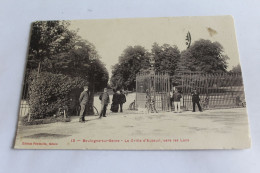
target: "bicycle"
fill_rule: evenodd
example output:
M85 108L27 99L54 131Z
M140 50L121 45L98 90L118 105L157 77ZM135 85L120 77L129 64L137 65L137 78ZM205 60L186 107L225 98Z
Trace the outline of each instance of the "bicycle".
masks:
M135 99L129 106L129 110L136 110Z
M93 110L93 114L91 115L98 116L99 116L99 113L97 108L93 105L91 106L89 106L88 113L88 115L90 111ZM77 116L79 116L80 112L80 107L81 109L80 104L77 108L76 113L77 111ZM92 108L92 109L91 110L91 108Z
M156 112L157 114L158 112L155 107L155 103L154 100L147 100L145 106L145 107L147 110L148 114L151 112L152 113Z

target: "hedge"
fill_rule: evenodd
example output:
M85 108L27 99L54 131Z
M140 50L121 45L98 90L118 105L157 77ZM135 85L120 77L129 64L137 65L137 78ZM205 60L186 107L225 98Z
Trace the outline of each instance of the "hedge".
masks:
M63 74L55 74L47 72L43 72L39 74L33 71L30 75L29 94L29 104L30 108L31 118L38 119L47 117L52 116L57 112L59 108L62 108L69 105L70 99L69 95L72 90L76 88L82 88L87 85L87 81L79 77L70 77Z

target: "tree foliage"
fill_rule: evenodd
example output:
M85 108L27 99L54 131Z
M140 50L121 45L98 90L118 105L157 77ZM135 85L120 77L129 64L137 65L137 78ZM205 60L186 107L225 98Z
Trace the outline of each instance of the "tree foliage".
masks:
M232 73L241 73L242 72L240 64L238 64L238 65L233 67L230 71Z
M142 69L148 69L149 67L149 57L148 53L145 49L144 47L140 46L129 46L124 50L122 55L119 57L119 61L118 64L114 65L112 71L111 83L112 87L116 87L119 88L123 87L128 89L131 90L135 88L136 74Z
M76 32L69 29L70 23L65 21L39 21L32 24L31 36L25 79L29 85L29 92L26 86L26 95L29 93L27 97L22 97L30 100L29 101L32 115L35 115L39 118L50 115L58 108L64 105L68 104L68 94L75 89L81 89L85 84L89 84L91 102L93 103L94 92L100 90L107 85L108 79L108 72L93 44L79 37Z
M47 59L60 53L68 52L70 50L74 47L77 36L75 31L72 31L67 28L70 24L70 23L66 21L37 21L32 24L31 37L29 50L28 55L28 59L27 68L32 69L38 68L39 69L42 62Z
M105 66L101 61L101 58L95 48L95 46L86 40L84 40L78 36L76 31L69 30L70 23L66 21L39 21L33 23L32 27L30 45L29 49L26 76L24 77L28 80L29 72L35 69L38 69L38 74L41 70L43 72L47 71L56 74L63 74L67 75L71 77L80 77L85 80L94 85L90 85L97 90L99 90L107 85L108 79L108 72Z
M227 66L227 62L228 56L223 54L224 52L223 48L220 43L216 42L211 42L210 40L206 40L200 39L202 40L195 41L188 49L181 52L181 59L183 59L188 69L192 71L197 71L209 73L220 72L226 72Z
M155 59L155 71L158 72L167 72L172 75L175 71L177 69L177 65L180 60L180 52L177 46L170 46L169 44L165 44L161 46L160 46L156 43L155 42L152 46L152 51L151 49L152 55Z
M150 65L151 65L149 61L151 56L155 58L155 64L154 64L156 72L168 72L169 74L173 74L177 67L177 64L180 59L180 52L176 46L171 46L167 44L160 46L155 42L152 47L151 53L147 51L144 47L139 46L129 47L125 49L123 53L119 58L118 64L114 65L113 68L111 80L112 87L122 87L130 89L135 89L135 82L137 72L145 71L149 70Z
M73 77L80 77L88 81L91 85L95 91L98 91L106 86L109 78L107 69L106 69L105 65L101 62L101 58L98 54L93 44L85 40L80 40L75 43L74 48L67 53L62 53L45 60L42 65L43 65L45 71L48 71L54 73L59 73L67 75Z
M81 88L88 83L84 80L82 78L78 77L71 78L71 77L61 74L55 74L48 72L43 72L39 74L35 71L30 73L29 81L30 79L29 92L29 98L28 102L30 107L31 118L36 119L43 118L51 116L57 112L58 108L61 108L65 106L69 106L71 102L70 94L73 89L77 88Z

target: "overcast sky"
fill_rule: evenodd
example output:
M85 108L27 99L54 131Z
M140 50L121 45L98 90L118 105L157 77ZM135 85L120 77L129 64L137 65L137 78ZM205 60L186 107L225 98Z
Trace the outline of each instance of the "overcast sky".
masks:
M150 18L128 19L115 19L93 20L81 20L71 21L71 29L79 29L78 34L83 38L94 44L99 54L102 58L101 60L105 63L111 77L112 66L118 62L118 58L126 47L129 46L141 45L150 51L153 43L156 42L160 45L165 44L176 45L181 51L186 49L185 39L188 31L191 33L192 42L201 39L208 39L212 41L218 41L224 48L224 53L230 57L228 61L228 70L239 63L239 58L234 27L234 23L232 17L228 16L224 16L220 17L188 17L166 18Z

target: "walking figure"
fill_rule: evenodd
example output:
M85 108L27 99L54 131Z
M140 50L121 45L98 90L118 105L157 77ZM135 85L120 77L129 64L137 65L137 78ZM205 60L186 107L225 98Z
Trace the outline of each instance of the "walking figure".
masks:
M84 90L80 95L79 99L80 107L80 113L79 122L83 122L84 124L85 120L85 112L89 112L87 110L89 102L89 99L88 86L84 86Z
M104 92L99 96L99 98L101 101L101 112L99 118L106 117L106 113L107 107L110 102L109 94L107 92L107 88L104 88Z

